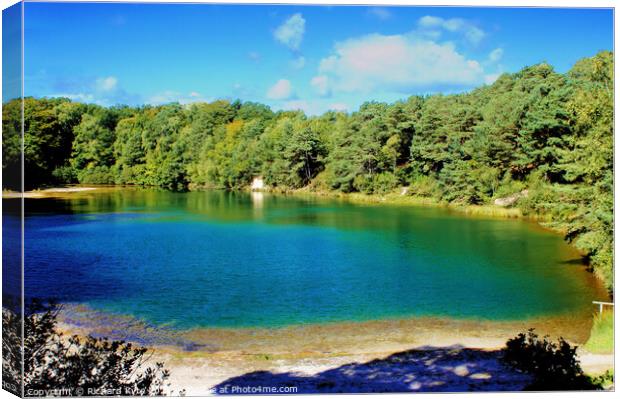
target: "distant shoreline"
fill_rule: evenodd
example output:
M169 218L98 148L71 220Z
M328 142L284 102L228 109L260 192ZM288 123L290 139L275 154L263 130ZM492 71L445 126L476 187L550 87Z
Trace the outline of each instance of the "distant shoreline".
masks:
M382 194L347 193L332 191L301 189L293 190L279 190L267 189L259 191L251 191L249 188L245 190L237 190L237 192L253 192L274 195L302 197L307 196L326 198L341 199L357 204L379 204L413 206L440 207L448 209L472 216L489 216L495 218L521 218L531 220L543 220L544 217L524 216L520 209L515 207L508 208L496 205L458 205L440 202L431 198L399 194L394 192ZM59 187L52 187L30 190L23 193L23 198L41 198L64 197L68 194L95 191L115 190L131 188L140 188L147 189L155 187L123 185L67 185ZM235 190L229 190L204 187L195 187L187 192L215 191L228 191L235 192ZM22 193L15 191L3 190L3 198L22 198Z

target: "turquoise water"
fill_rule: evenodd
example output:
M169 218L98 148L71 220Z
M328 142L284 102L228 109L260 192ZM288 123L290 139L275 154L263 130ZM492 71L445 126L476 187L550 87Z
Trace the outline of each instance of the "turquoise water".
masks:
M361 206L335 200L308 199L245 193L211 192L175 193L135 189L73 194L67 199L26 199L26 239L25 254L26 296L53 297L65 302L84 303L95 309L131 315L156 325L168 325L176 328L278 326L294 324L425 316L511 320L548 315L590 313L592 300L604 297L604 291L578 261L578 255L558 236L527 222L464 217L445 210L425 207Z

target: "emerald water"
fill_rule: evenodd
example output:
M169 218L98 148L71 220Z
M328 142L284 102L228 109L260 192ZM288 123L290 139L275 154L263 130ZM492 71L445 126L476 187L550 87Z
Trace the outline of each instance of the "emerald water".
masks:
M153 324L178 328L276 326L307 323L429 316L510 320L552 315L591 314L592 300L604 298L604 291L578 261L579 255L558 236L526 221L474 218L437 208L381 205L363 206L336 200L278 196L258 193L202 192L178 193L140 189L111 189L105 191L74 193L63 199L26 199L25 263L26 295L32 297L54 297L63 302L84 303L97 310L135 316Z

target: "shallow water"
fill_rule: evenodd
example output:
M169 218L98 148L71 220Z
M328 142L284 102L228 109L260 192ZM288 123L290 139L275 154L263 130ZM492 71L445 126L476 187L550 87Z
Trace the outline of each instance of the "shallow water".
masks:
M94 309L133 316L152 324L184 329L198 327L266 327L340 321L356 321L429 316L463 319L515 320L562 315L590 317L593 300L605 298L603 287L578 262L579 255L560 237L526 221L464 217L441 208L355 205L336 200L211 191L182 193L137 189L118 189L99 192L74 193L62 199L26 199L25 294L31 297L55 297L64 302L83 303Z

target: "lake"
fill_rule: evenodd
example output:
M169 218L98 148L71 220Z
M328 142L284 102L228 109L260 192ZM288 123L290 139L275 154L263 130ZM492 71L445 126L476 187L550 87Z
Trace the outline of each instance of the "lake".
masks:
M560 237L528 221L468 217L442 208L381 205L354 205L343 200L213 191L180 193L144 189L120 188L71 194L63 198L26 199L25 291L30 297L53 297L63 302L85 304L96 310L132 316L154 325L185 329L200 327L268 327L344 321L361 321L432 316L460 319L514 320L561 315L581 315L588 319L594 309L590 301L607 298L601 284L579 263L579 254ZM5 232L18 225L10 219L5 222Z

